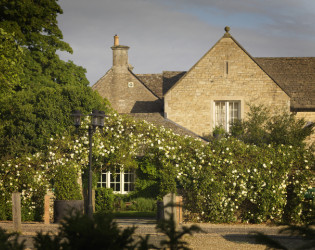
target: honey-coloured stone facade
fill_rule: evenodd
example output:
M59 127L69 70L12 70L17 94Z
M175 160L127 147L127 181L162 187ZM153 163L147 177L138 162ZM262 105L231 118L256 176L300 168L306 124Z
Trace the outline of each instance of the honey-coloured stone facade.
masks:
M167 118L192 131L202 136L210 134L214 127L214 101L240 101L241 107L241 119L249 110L248 104L262 104L273 107L275 111L281 109L288 111L290 110L290 98L286 92L278 86L254 60L233 38L226 34L222 39L199 60L164 96L165 114Z
M256 105L262 104L270 108L271 112L286 111L296 112L298 118L303 117L308 122L315 122L315 57L268 57L254 58L230 35L228 26L226 32L220 40L188 71L164 71L159 74L135 74L132 67L128 62L128 46L119 45L119 38L115 34L113 50L113 66L92 88L99 92L101 96L107 98L114 109L121 113L129 113L134 117L158 124L162 124L176 131L175 126L183 134L201 137L211 134L216 123L215 119L216 115L215 102L226 101L225 105L232 102L238 105L238 118L244 119L249 110L249 104ZM315 143L315 134L308 140Z
M119 39L116 34L114 37L114 46L112 47L113 53L113 66L97 83L93 85L92 89L98 91L101 96L108 99L112 106L117 112L122 113L156 112L162 112L162 103L159 97L152 92L149 88L142 83L136 75L132 73L132 68L128 62L128 46L119 45Z
M92 88L98 91L101 96L108 99L112 106L117 112L122 113L131 113L154 112L162 112L162 101L156 96L145 86L141 83L137 77L127 70L123 72L116 73L114 69L111 69L107 74L100 79Z

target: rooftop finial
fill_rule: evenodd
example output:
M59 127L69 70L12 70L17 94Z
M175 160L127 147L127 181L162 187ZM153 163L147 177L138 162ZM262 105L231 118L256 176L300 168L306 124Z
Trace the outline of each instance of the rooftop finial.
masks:
M223 37L228 38L232 37L231 36L229 32L230 31L230 27L226 26L224 29L226 32Z

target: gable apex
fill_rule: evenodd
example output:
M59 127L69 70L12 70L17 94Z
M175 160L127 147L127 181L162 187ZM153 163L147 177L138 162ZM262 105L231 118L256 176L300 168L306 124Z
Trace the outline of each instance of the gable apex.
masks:
M187 76L190 72L194 70L197 66L212 50L216 48L218 44L222 42L223 39L230 39L248 56L264 73L290 98L290 95L282 86L278 84L276 80L263 69L260 64L256 62L255 58L253 58L247 50L243 48L241 44L229 33L230 31L230 27L227 26L223 29L225 30L225 34L205 53L186 73L183 77L170 88L165 94L165 96Z

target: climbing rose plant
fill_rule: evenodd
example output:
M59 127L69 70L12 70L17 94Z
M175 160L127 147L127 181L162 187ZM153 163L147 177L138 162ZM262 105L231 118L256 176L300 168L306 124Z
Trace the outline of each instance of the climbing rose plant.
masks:
M102 171L113 171L118 168L125 170L136 170L139 178L136 183L136 193L140 193L145 189L149 189L149 193L160 200L168 192L177 192L183 195L187 216L191 220L214 222L233 222L237 221L259 223L269 221L284 222L282 221L299 222L310 220L312 212L311 203L303 197L314 179L314 154L307 150L297 147L278 145L266 145L260 146L250 145L233 138L227 138L206 142L187 136L181 136L163 127L157 127L144 121L135 121L127 117L120 116L113 112L106 117L104 131L96 131L93 138L93 169L95 176ZM10 219L10 193L14 191L22 191L22 203L26 211L23 219L36 219L36 211L41 211L43 196L47 190L54 190L53 181L57 168L70 166L76 168L79 175L83 175L83 184L87 174L89 146L87 130L81 130L76 133L72 131L59 137L52 138L46 152L40 152L27 158L13 159L3 163L0 172L0 204L1 208L0 219ZM82 127L87 128L87 120Z

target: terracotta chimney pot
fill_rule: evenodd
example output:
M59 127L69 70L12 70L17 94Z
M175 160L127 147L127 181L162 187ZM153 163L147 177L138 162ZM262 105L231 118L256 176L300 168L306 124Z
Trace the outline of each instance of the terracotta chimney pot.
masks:
M114 46L119 46L119 36L116 34L114 37Z

